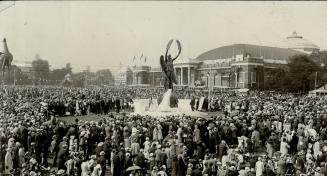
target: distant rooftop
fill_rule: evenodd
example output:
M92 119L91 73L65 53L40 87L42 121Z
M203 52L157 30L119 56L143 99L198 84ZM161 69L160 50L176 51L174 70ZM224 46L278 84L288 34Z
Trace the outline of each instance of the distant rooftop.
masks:
M284 48L295 49L319 49L319 46L305 39L301 36L297 34L298 33L294 31L291 35L286 38L286 40L282 41L282 46L280 46Z
M305 53L297 51L290 49L283 48L264 46L257 45L243 44L232 44L234 45L229 45L217 48L206 52L197 57L196 60L200 61L221 59L232 58L236 56L237 55L244 55L249 54L253 57L258 57L258 58L262 57L268 59L286 59L292 56Z

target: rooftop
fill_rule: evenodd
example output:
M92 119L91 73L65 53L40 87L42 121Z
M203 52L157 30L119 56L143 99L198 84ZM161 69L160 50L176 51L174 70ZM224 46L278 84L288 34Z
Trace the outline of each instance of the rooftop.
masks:
M241 55L245 56L250 53L251 57L256 57L260 58L262 57L266 59L275 59L277 60L286 59L295 55L301 54L305 54L303 52L297 51L291 49L274 47L264 46L259 45L241 44L232 44L234 45L229 45L210 50L200 55L195 59L199 61L223 59L232 58L236 58L236 55Z
M305 39L301 36L299 35L295 32L293 32L292 35L289 36L285 39L287 40L282 41L281 47L285 48L294 49L319 49L319 46Z

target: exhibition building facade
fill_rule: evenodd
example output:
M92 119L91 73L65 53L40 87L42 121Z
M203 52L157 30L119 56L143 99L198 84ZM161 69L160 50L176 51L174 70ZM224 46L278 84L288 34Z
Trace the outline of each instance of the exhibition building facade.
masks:
M309 54L316 51L319 51L319 47L305 40L295 32L286 39L280 47L274 47L257 45L243 44L236 44L220 47L206 52L193 59L177 59L174 63L176 77L178 82L176 86L179 87L203 87L213 89L235 88L240 89L259 89L263 88L265 80L265 72L269 69L281 68L286 65L291 56L303 54ZM144 86L163 87L165 77L160 67L155 68L144 64L139 64L131 67L132 75L131 73L132 79L130 86Z

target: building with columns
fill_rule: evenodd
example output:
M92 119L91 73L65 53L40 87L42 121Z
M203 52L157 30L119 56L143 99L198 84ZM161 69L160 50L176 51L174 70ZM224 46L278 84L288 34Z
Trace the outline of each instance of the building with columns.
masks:
M245 44L237 44L229 45L210 50L193 59L185 59L179 58L174 62L174 66L177 82L176 87L182 87L187 86L189 87L200 86L212 89L217 89L234 88L241 89L245 88L250 89L259 89L263 88L265 80L265 72L270 69L283 68L288 62L289 58L295 55L306 54L319 50L319 47L305 40L301 40L303 37L297 37L297 33L292 33L294 34L286 39L291 40L292 46L288 43L287 47L276 47ZM133 74L133 86L143 86L162 87L164 83L164 74L159 66L155 68L141 64L132 68ZM295 42L292 37L296 38Z

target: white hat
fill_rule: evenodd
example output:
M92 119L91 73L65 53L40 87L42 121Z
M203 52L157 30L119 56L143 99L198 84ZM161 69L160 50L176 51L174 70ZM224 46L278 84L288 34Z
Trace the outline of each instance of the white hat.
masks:
M97 147L98 145L98 147L103 146L104 143L103 142L99 142L101 143L98 143Z
M95 160L96 159L96 155L93 155L92 154L91 159Z
M60 175L65 173L65 170L62 169L58 171L57 174L58 175Z

